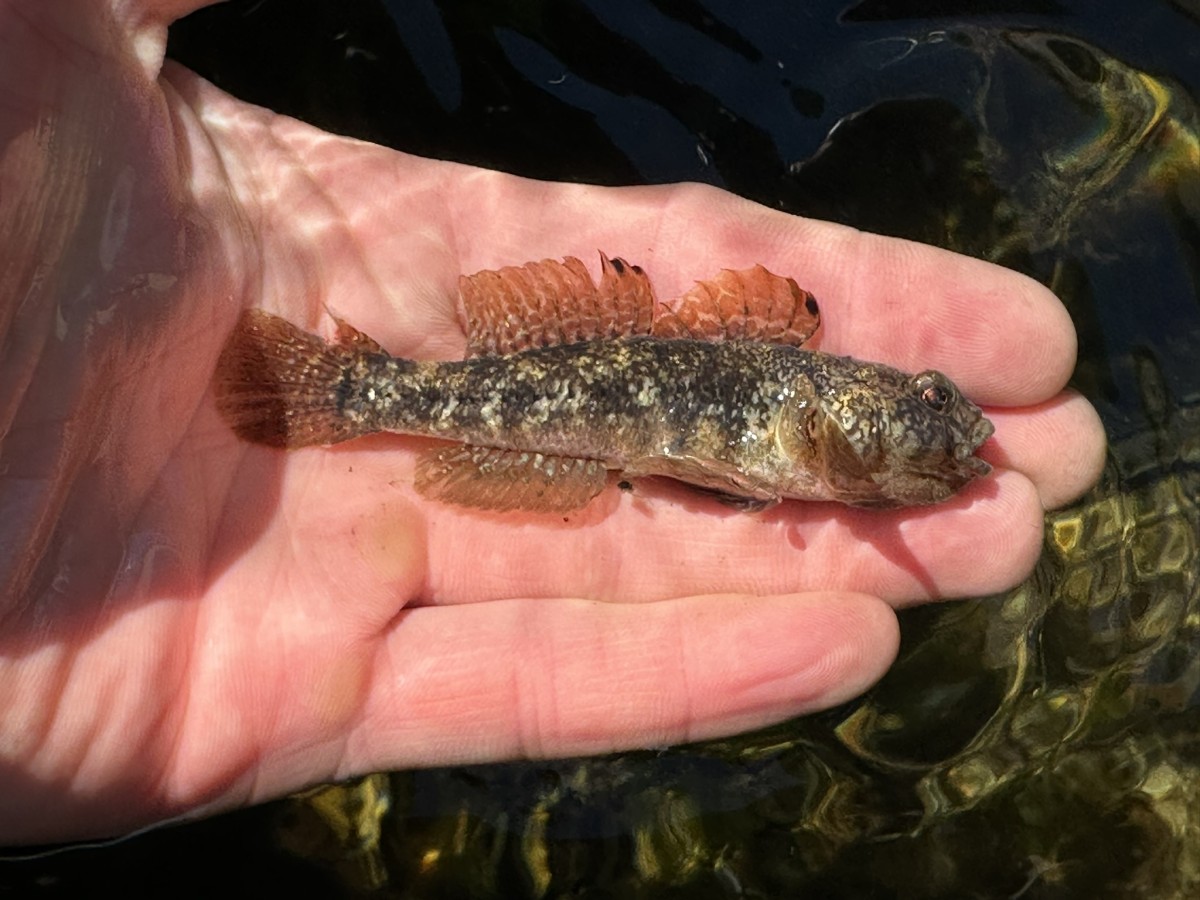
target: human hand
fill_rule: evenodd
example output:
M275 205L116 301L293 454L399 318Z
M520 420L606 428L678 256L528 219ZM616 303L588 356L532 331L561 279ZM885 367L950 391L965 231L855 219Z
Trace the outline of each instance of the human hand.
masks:
M614 189L540 183L403 154L330 135L231 98L161 56L166 22L199 3L0 0L0 253L0 442L0 844L112 833L183 812L248 804L312 783L371 770L664 745L752 728L849 699L881 675L896 651L895 605L1001 590L1025 576L1042 546L1042 509L1073 499L1098 475L1104 436L1089 404L1062 389L1074 365L1074 330L1057 300L1015 273L926 247L787 216L699 185ZM997 425L984 454L998 470L941 507L880 513L789 502L764 515L741 515L675 490L606 494L568 521L466 511L422 500L410 487L418 443L390 436L286 453L240 443L215 412L210 379L221 346L243 308L263 307L307 328L328 327L327 307L401 356L453 359L466 346L453 310L457 275L543 257L594 257L598 249L643 265L663 298L680 295L694 279L758 263L795 278L822 301L824 350L950 375Z

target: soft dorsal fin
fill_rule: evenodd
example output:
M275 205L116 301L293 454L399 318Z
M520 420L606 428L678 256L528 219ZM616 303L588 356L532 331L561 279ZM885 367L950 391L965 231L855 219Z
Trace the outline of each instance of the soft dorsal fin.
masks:
M419 458L414 484L419 493L426 497L457 505L500 511L566 512L584 507L607 484L607 471L601 461L546 455L530 451L497 449L463 444L435 449Z
M652 288L643 270L618 258L610 260L601 253L601 280L599 289L579 258L567 257L561 262L548 259L459 277L460 317L468 339L468 356L501 355L532 348L649 333L655 304Z
M713 279L699 282L681 298L673 310L659 307L651 333L664 338L689 338L714 341L742 339L799 346L806 344L810 346L820 321L818 305L814 297L798 286L794 280L773 274L760 265L744 270L723 270Z

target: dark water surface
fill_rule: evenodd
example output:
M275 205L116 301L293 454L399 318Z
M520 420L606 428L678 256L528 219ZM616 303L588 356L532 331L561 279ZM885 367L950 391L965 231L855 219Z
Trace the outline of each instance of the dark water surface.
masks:
M1075 384L1101 411L1112 445L1102 484L1075 507L1048 516L1046 550L1033 577L1011 593L905 612L903 654L893 671L861 701L754 735L660 753L396 774L31 865L24 887L79 897L103 883L127 895L391 895L407 897L1200 897L1200 605L1198 601L1200 452L1200 2L869 0L857 3L709 0L506 2L244 0L204 11L173 28L170 54L236 95L329 129L409 151L545 178L613 184L703 180L778 208L949 247L1027 272L1055 288L1081 333Z

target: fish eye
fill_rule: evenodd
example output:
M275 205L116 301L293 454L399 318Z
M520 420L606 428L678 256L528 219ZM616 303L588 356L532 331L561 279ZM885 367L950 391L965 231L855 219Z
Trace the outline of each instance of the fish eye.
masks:
M922 403L936 412L942 412L950 405L954 398L954 388L937 372L928 372L917 376L914 381L917 394Z

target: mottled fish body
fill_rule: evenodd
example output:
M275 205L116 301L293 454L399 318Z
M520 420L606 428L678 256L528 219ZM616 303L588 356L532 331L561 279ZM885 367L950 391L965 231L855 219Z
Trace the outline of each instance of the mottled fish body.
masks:
M789 498L887 506L937 503L989 468L973 454L992 427L947 378L933 371L911 376L887 367L801 348L817 326L816 302L792 282L758 269L725 273L691 291L673 311L657 305L642 270L604 258L599 289L576 260L537 263L463 278L461 293L471 355L462 361L418 362L394 357L342 322L338 340L331 343L259 310L244 315L222 356L217 378L219 408L238 433L249 440L284 447L330 444L379 430L456 441L422 457L415 484L425 496L481 508L562 511L581 507L605 486L609 470L628 478L657 475L674 478L752 508Z

